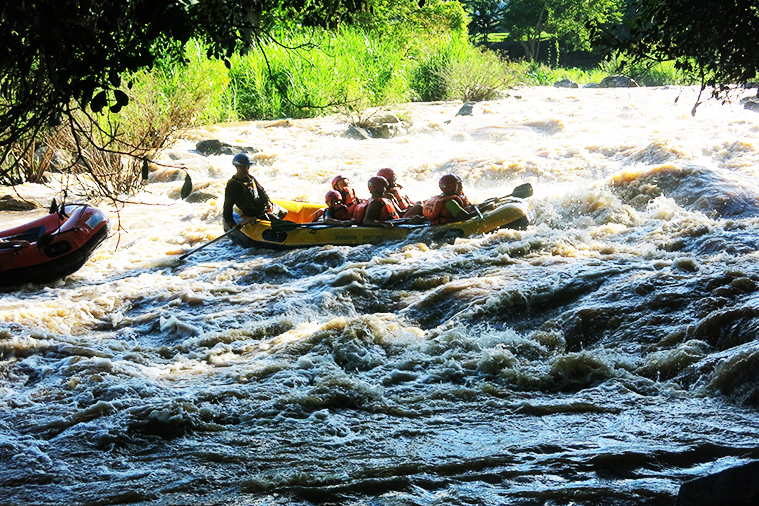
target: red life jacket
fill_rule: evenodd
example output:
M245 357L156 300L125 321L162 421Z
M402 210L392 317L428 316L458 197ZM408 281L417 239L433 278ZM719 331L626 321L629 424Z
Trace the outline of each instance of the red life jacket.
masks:
M324 212L324 217L339 220L350 220L352 217L350 212L347 206L341 204L331 208L327 208Z
M439 195L431 198L424 203L423 213L425 218L432 224L436 224L449 223L457 221L445 207L446 202L450 200L454 200L458 202L462 209L468 206L468 200L458 195Z
M368 206L372 201L378 200L382 202L383 206L381 210L379 221L386 221L398 218L398 214L395 212L395 208L391 200L384 198L377 198L373 197L368 200L358 204L354 213L353 218L362 224L363 224Z

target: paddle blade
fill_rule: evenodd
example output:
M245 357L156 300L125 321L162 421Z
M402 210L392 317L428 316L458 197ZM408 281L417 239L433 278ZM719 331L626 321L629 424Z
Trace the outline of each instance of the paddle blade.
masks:
M526 183L515 187L511 195L511 196L519 198L527 198L533 195L533 189L530 183Z
M186 173L184 184L183 184L180 195L182 199L186 199L193 191L193 186L192 181L188 173Z

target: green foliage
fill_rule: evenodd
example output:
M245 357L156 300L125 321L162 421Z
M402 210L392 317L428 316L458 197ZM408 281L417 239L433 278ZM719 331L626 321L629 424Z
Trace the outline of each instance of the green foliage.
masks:
M607 75L622 74L626 75L632 78L639 84L645 86L684 85L692 85L698 83L698 79L691 74L683 72L677 68L674 61L659 62L648 60L641 60L629 62L617 55L600 64L599 70Z
M729 0L718 2L710 0L632 0L631 5L632 18L622 27L612 30L600 25L595 28L605 36L603 40L604 45L624 52L635 60L673 61L676 69L684 73L699 76L703 86L713 86L715 96L726 90L728 84L746 82L756 78L759 71L759 54L755 49L756 41L759 36L759 7L755 0Z
M360 108L402 101L407 98L403 56L405 52L397 40L375 37L362 30L348 28L341 31L339 36L325 31L311 32L307 38L290 38L289 44L294 50L275 44L264 46L261 52L233 58L230 70L230 93L240 117L246 119L260 119L278 117L310 117L332 111L347 104Z
M558 81L566 79L574 82L581 86L592 84L598 84L607 76L623 74L633 78L637 83L643 86L686 85L694 84L692 78L674 68L674 62L650 62L631 65L617 58L612 58L593 69L588 70L575 68L552 68L544 64L523 61L509 63L508 68L519 84L530 86L551 86Z
M495 53L479 50L461 38L452 37L442 40L428 52L410 72L410 85L414 93L413 99L424 101L453 100L474 101L489 100L497 97L503 89L513 84L515 80L506 69L507 65L496 57Z
M540 43L545 39L557 39L569 44L575 49L590 49L591 36L590 25L600 26L621 19L622 0L510 0L501 14L500 21L501 29L509 33L512 39L520 41L525 49L528 59L533 60L538 56Z
M0 37L0 159L0 180L10 175L19 159L24 159L47 126L61 122L61 115L70 117L78 110L119 112L128 102L129 82L122 79L127 75L152 66L165 54L174 59L182 59L185 45L193 36L206 40L208 55L228 58L238 49L245 50L269 37L269 31L275 26L332 25L350 13L368 10L366 0L204 0L30 0L21 2L5 2L1 10Z
M491 39L491 35L502 31L501 22L504 10L507 8L507 4L503 2L490 0L462 0L470 19L468 29L471 38L478 43L487 44Z

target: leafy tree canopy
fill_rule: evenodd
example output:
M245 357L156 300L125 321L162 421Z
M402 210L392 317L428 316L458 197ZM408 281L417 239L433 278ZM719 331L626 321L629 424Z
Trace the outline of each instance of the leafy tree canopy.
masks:
M759 38L759 3L755 0L631 0L630 16L620 29L609 30L605 27L597 27L598 31L604 34L603 43L615 49L621 50L636 58L648 58L660 61L675 61L675 68L699 75L702 81L702 88L713 87L715 96L719 96L730 83L744 83L756 78L759 70L759 54L756 50L756 42Z
M70 113L72 105L98 112L107 107L117 113L128 101L121 78L141 68L151 67L158 57L182 58L185 44L192 37L202 38L209 46L209 56L227 58L237 50L253 47L268 37L274 27L313 26L332 27L375 9L379 12L410 0L26 0L3 2L0 12L0 168L9 162L10 147L25 143L28 147L43 129L58 122L59 117Z
M534 60L538 55L540 42L546 38L559 39L569 43L577 49L589 49L591 36L588 24L597 25L620 21L623 0L465 0L465 4L472 19L470 26L473 35L493 33L497 31L507 32L510 39L521 42L529 59Z
M506 9L506 3L500 0L464 0L463 3L470 17L469 28L470 36L487 44L490 34L497 33L502 30L501 25L504 10Z

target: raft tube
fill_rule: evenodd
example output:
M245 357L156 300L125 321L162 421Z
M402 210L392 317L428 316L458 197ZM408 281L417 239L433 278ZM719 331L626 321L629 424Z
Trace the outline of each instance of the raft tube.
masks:
M106 215L96 208L85 204L66 205L66 206L41 218L11 229L0 231L0 287L4 288L29 283L47 283L60 279L77 271L84 265L98 246L106 239L110 226Z
M277 200L273 201L288 211L286 219L281 221L260 220L249 222L240 229L229 233L235 242L246 247L257 247L275 249L288 249L330 245L341 246L354 246L408 240L450 242L457 238L490 232L500 228L522 228L526 227L532 214L531 206L525 199L510 197L498 202L497 207L478 216L464 221L439 225L421 224L417 225L401 224L388 228L352 225L344 226L310 222L310 217L319 209L325 208L323 204L308 203Z

